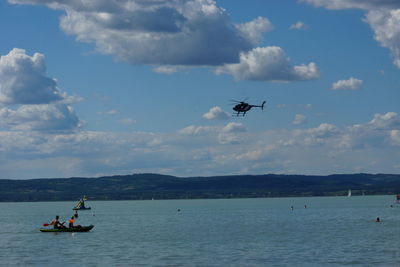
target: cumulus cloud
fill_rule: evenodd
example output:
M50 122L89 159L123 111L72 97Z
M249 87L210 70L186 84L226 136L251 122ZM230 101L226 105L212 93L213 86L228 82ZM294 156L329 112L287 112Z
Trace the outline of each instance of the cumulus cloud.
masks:
M397 145L400 145L400 130L391 130L390 132L390 136L393 143Z
M288 58L283 50L280 47L272 46L270 47L258 47L246 53L246 52L241 53L240 58L240 62L236 64L226 64L216 69L216 74L230 74L234 76L236 80L270 81L287 81L310 80L315 79L319 77L319 72L315 63L310 63L306 65L291 66Z
M32 56L27 55L25 50L16 48L14 48L6 55L0 57L0 103L9 105L16 104L47 104L53 102L61 101L66 99L66 95L61 92L57 87L56 80L46 76L46 66L44 61L44 57L41 53L36 53Z
M365 9L367 10L375 8L400 8L400 3L396 0L299 0L299 2L303 2L312 4L318 7L324 7L330 9L353 9L351 8Z
M227 133L233 133L246 132L246 130L245 126L241 123L229 122L222 130L222 132Z
M241 143L241 140L239 136L235 134L231 133L225 133L223 132L218 135L218 142L221 144L225 144L236 145Z
M191 125L179 130L178 133L188 135L205 135L210 134L229 133L238 133L245 132L247 131L245 126L242 123L230 122L223 126L201 126Z
M307 129L285 130L247 131L241 123L231 123L221 126L190 126L177 133L164 134L160 133L138 132L121 133L80 131L64 133L47 133L31 131L0 131L0 152L8 156L0 160L0 178L6 178L8 173L13 173L13 177L44 177L44 172L48 177L77 175L92 176L120 173L149 172L164 173L183 176L208 175L243 173L304 173L313 174L346 173L354 171L354 166L365 166L359 171L372 172L394 172L399 164L398 159L400 155L400 127L398 123L399 115L392 112L376 114L371 121L355 125L341 126L325 123ZM373 166L368 163L377 162Z
M218 136L218 140L220 144L227 144L236 145L241 143L242 141L242 136L241 134L245 133L247 130L243 124L241 123L230 122L220 130Z
M208 137L208 140L213 140L218 144L232 144L236 145L241 143L241 135L247 131L245 126L241 123L231 122L223 126L199 126L191 125L180 130L177 133L188 136L204 137Z
M178 131L178 133L188 135L199 135L211 133L216 131L216 129L215 127L205 126L198 126L190 125Z
M226 73L234 75L236 79L290 81L317 79L319 75L315 62L307 65L291 66L282 51L277 51L274 56L273 48L264 48L269 50L268 54L258 52L262 47L252 51L261 41L264 33L271 30L274 26L266 17L258 17L248 22L235 24L231 20L227 12L213 0L160 0L154 1L132 0L107 1L101 0L93 0L88 3L83 1L67 0L9 0L10 3L21 4L45 5L50 8L66 12L61 18L60 25L63 31L76 37L77 41L95 43L97 51L104 54L112 55L118 59L133 64L145 64L153 66L153 71L164 74L171 74L183 67L194 66L214 66L219 67L216 73ZM261 56L256 62L256 69L248 69L245 75L238 75L237 68L246 69L245 65L249 65L248 56Z
M313 136L318 137L329 137L334 135L338 133L339 132L338 128L334 125L326 123L322 123L317 127L308 129L307 132L308 133Z
M222 110L220 107L216 106L214 107L212 107L207 113L203 114L203 116L202 117L208 120L225 120L230 118L230 114Z
M394 144L396 144L395 139L393 133L400 129L400 118L397 113L393 112L388 112L385 114L375 114L372 120L367 123L363 124L355 124L347 127L341 130L341 132L336 136L340 137L337 141L336 146L340 148L351 149L356 149L369 148L373 147L379 150L384 148L390 147Z
M32 0L28 1L18 0L9 0L10 3L45 5L51 8L65 11L65 15L61 17L61 27L66 33L76 36L77 40L87 42L94 42L99 52L116 56L118 59L135 64L168 65L219 65L225 63L237 62L239 52L251 49L261 38L262 33L271 28L271 23L265 18L257 18L251 22L240 24L234 24L225 10L217 6L216 2L212 0L191 0L179 1L159 0L155 1L129 0L112 1L94 0L89 2L70 0Z
M40 105L23 105L15 110L4 108L0 109L0 126L5 128L19 130L48 131L66 131L75 129L81 126L82 122L80 122L74 111L70 106L62 104L42 104Z
M375 129L400 129L400 118L398 114L394 112L388 112L388 113L381 115L383 114L375 114L373 119L367 125Z
M340 80L332 84L331 90L358 90L362 87L363 81L352 77L346 80Z
M375 39L384 47L389 48L393 56L393 63L400 69L400 9L386 10L379 10L372 10L367 13L365 21L369 23L373 30Z
M238 160L244 160L253 161L261 159L264 153L264 150L260 149L257 149L257 150L245 152L244 154L240 154L235 157Z
M300 21L299 21L294 24L290 25L290 29L297 30L304 30L308 28L308 27L304 22Z
M153 70L154 72L162 74L172 74L178 71L179 68L175 66L157 66L159 67L154 67Z
M393 60L394 65L400 68L400 2L396 0L300 0L300 2L304 2L312 4L319 7L324 7L330 9L349 9L356 8L365 10L366 14L364 21L369 24L374 32L375 39L384 47L388 48L391 52L394 59Z
M56 80L46 76L46 67L43 54L36 53L31 56L27 55L25 50L14 48L6 55L0 57L0 102L3 106L0 110L0 128L29 131L68 131L76 129L82 125L82 121L79 120L72 107L69 104L82 99L79 97L71 97L59 90Z
M258 17L252 21L245 23L241 24L237 24L236 27L244 38L250 41L255 45L256 45L261 41L262 35L265 32L269 31L273 29L273 26L271 22L266 18L262 17Z
M292 123L296 125L301 125L306 123L307 121L307 117L304 115L300 114L296 114L294 119Z

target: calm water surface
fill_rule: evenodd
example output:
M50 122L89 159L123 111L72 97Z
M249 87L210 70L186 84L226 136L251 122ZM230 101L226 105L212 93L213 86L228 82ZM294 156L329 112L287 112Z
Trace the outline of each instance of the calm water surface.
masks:
M93 210L79 212L79 225L95 224L95 228L90 233L42 233L38 231L42 224L48 222L57 214L63 221L72 215L73 202L0 203L1 214L0 219L0 266L53 266L57 265L84 266L344 266L348 265L361 266L400 266L400 205L389 207L394 201L394 196L362 196L350 198L341 197L205 200L103 201L88 201ZM382 223L374 223L375 217L381 217Z

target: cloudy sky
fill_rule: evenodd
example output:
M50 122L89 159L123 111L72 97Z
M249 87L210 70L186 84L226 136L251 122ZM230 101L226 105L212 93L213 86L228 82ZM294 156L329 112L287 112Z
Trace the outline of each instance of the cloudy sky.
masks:
M2 0L0 5L0 178L16 179L79 176L94 177L104 175L150 172L182 176L278 173L294 174L373 173L400 173L400 0L236 0ZM244 117L233 116L231 99L244 100L259 105L266 100L265 110L254 109Z

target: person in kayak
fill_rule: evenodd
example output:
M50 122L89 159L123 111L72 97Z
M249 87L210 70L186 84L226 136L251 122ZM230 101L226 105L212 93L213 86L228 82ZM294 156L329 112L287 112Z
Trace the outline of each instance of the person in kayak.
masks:
M70 220L69 221L69 228L79 228L82 226L80 225L74 225L75 220L75 216L72 216Z
M85 204L86 197L85 196L81 198L80 197L78 204L74 207L77 209L86 209Z
M83 209L87 207L85 207L85 203L82 197L79 202L79 207Z
M50 225L53 225L54 229L62 229L66 228L63 224L66 222L61 223L59 220L59 216L58 215L51 221Z

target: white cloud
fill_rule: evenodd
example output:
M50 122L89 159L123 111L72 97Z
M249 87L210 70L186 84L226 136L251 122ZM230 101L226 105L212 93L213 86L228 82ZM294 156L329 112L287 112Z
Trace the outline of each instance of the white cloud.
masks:
M225 120L230 118L230 114L222 110L220 107L216 106L212 108L207 112L208 113L203 114L203 118L207 119L208 120Z
M391 130L390 133L391 140L392 140L394 144L399 145L400 145L400 130Z
M247 53L241 53L240 58L240 62L236 64L225 64L224 66L216 68L216 74L230 74L234 76L236 80L270 81L286 81L309 80L315 79L319 77L319 72L315 63L310 63L307 65L292 66L283 50L280 47L272 46L270 47L259 47L254 49Z
M121 174L139 172L153 172L184 176L250 173L298 173L315 174L344 173L354 171L354 166L365 166L362 171L373 172L395 172L394 166L398 165L400 138L398 120L399 116L391 111L381 115L377 113L370 122L342 127L322 122L319 126L306 129L288 130L246 131L241 123L229 123L223 126L214 127L206 126L189 126L180 132L171 134L140 132L120 133L79 131L60 134L60 132L51 133L14 130L8 132L0 130L0 154L5 155L0 162L0 178L7 178L11 172L13 177L23 178L42 177L94 176L100 174ZM378 124L381 128L375 128Z
M245 126L241 123L229 122L222 130L222 132L227 133L235 133L246 132L246 130Z
M14 48L6 55L0 57L0 102L7 105L20 104L46 104L64 100L67 96L60 91L55 80L46 76L46 68L43 55L39 53L36 53L32 56L27 55L23 49Z
M215 127L205 126L198 126L190 125L192 126L188 126L178 131L178 133L188 135L197 135L208 134L216 131L216 129Z
M282 51L272 51L274 48L255 48L261 41L264 33L271 30L274 26L266 17L258 17L248 22L242 23L233 23L227 11L217 5L215 0L158 0L154 1L132 0L107 1L101 0L92 0L89 4L85 2L72 0L9 0L10 3L21 4L45 5L50 8L64 11L60 24L62 30L68 34L75 36L78 41L95 43L97 51L104 54L111 55L120 60L135 64L144 64L153 66L155 72L166 74L171 74L183 67L196 66L218 66L217 73L228 73L234 75L236 79L240 80L244 79L270 81L292 81L316 79L319 75L315 62L307 65L291 66ZM256 65L249 66L248 56L257 56ZM244 75L239 75L239 70L246 70ZM264 49L264 54L258 52Z
M76 129L82 125L71 106L60 104L43 104L39 105L21 105L18 109L14 110L6 108L0 108L0 126L8 129L34 131L67 131Z
M400 7L399 1L395 0L299 0L299 2L303 2L312 4L318 7L325 7L329 9L353 9L351 8L365 9L367 10L375 8L396 8Z
M212 152L211 154L210 150L206 149L207 150L194 150L193 156L192 159L198 161L207 161L212 160Z
M304 22L300 21L296 22L296 23L291 25L290 28L290 29L297 30L304 30L308 28L308 27Z
M312 4L319 7L324 7L330 9L351 9L356 8L365 10L366 14L364 21L368 23L374 32L376 40L384 47L388 48L391 52L394 59L393 61L394 65L400 68L400 2L396 0L300 0L300 2L304 2Z
M389 112L383 115L379 114L375 114L373 119L368 123L368 126L372 127L374 129L400 129L400 118L398 114L394 112Z
M46 132L63 131L70 131L81 127L83 122L79 120L73 109L69 104L82 100L82 98L75 96L69 96L58 89L56 80L46 76L46 67L43 54L36 53L32 56L27 55L25 50L14 48L6 55L0 57L0 104L4 104L0 111L0 127L6 129L29 131L42 131Z
M365 21L369 23L373 30L375 35L375 39L384 47L389 48L394 58L393 63L400 69L400 9L386 10L378 9L380 10L372 10L367 13Z
M262 35L265 32L269 31L273 29L273 26L271 22L266 18L262 17L258 17L252 21L245 23L241 24L237 24L236 27L244 38L248 40L255 45L256 45L261 41Z
M192 125L184 128L178 131L179 134L190 136L202 137L206 137L207 142L216 142L216 144L231 144L235 145L241 143L241 135L247 131L245 127L242 123L229 122L228 124L222 127L220 126L196 126ZM182 139L180 142L185 143ZM191 142L193 143L194 141L192 138Z
M363 81L352 77L346 80L340 80L332 84L331 90L358 90L362 87L363 83Z
M284 147L288 147L296 145L296 141L293 139L289 139L285 140L280 140L278 141L278 145L280 145Z
M175 66L157 66L159 67L155 67L154 66L153 71L161 74L172 74L178 71L179 68Z
M253 161L261 159L264 153L264 150L260 149L256 149L258 150L249 151L242 154L237 155L235 156L236 160L246 160Z
M236 145L241 143L243 135L241 135L247 131L247 129L242 125L244 124L240 123L230 122L219 131L218 138L218 142L221 144L225 144Z
M319 127L313 128L311 128L307 130L307 133L311 134L312 136L319 137L329 137L334 135L338 133L339 132L337 127L334 125L326 123L323 123L318 126Z
M65 0L32 0L28 1L18 0L8 0L12 3L45 5L51 8L65 11L65 15L61 17L61 27L64 32L76 36L77 40L85 42L95 42L98 52L113 55L120 60L136 64L165 65L218 65L237 61L240 51L246 51L252 48L256 42L260 40L262 33L272 28L270 22L265 18L257 18L251 22L235 25L225 10L217 6L216 2L212 0L192 0L178 1L160 0L154 1L132 0L109 1L99 0L93 0L88 3L83 1ZM161 72L166 69L155 69Z
M294 120L293 119L293 124L297 125L301 125L306 123L307 121L307 117L304 115L300 114L296 114Z
M227 133L221 132L218 136L218 142L221 144L225 144L236 145L241 143L241 140L239 136L235 134L231 133Z
M303 129L301 130L297 129L292 131L287 139L279 139L278 143L286 147L297 146L301 145L310 146L321 146L326 145L334 140L334 142L341 137L341 133L342 133L340 129L334 125L326 123L322 123L318 126L313 128Z

